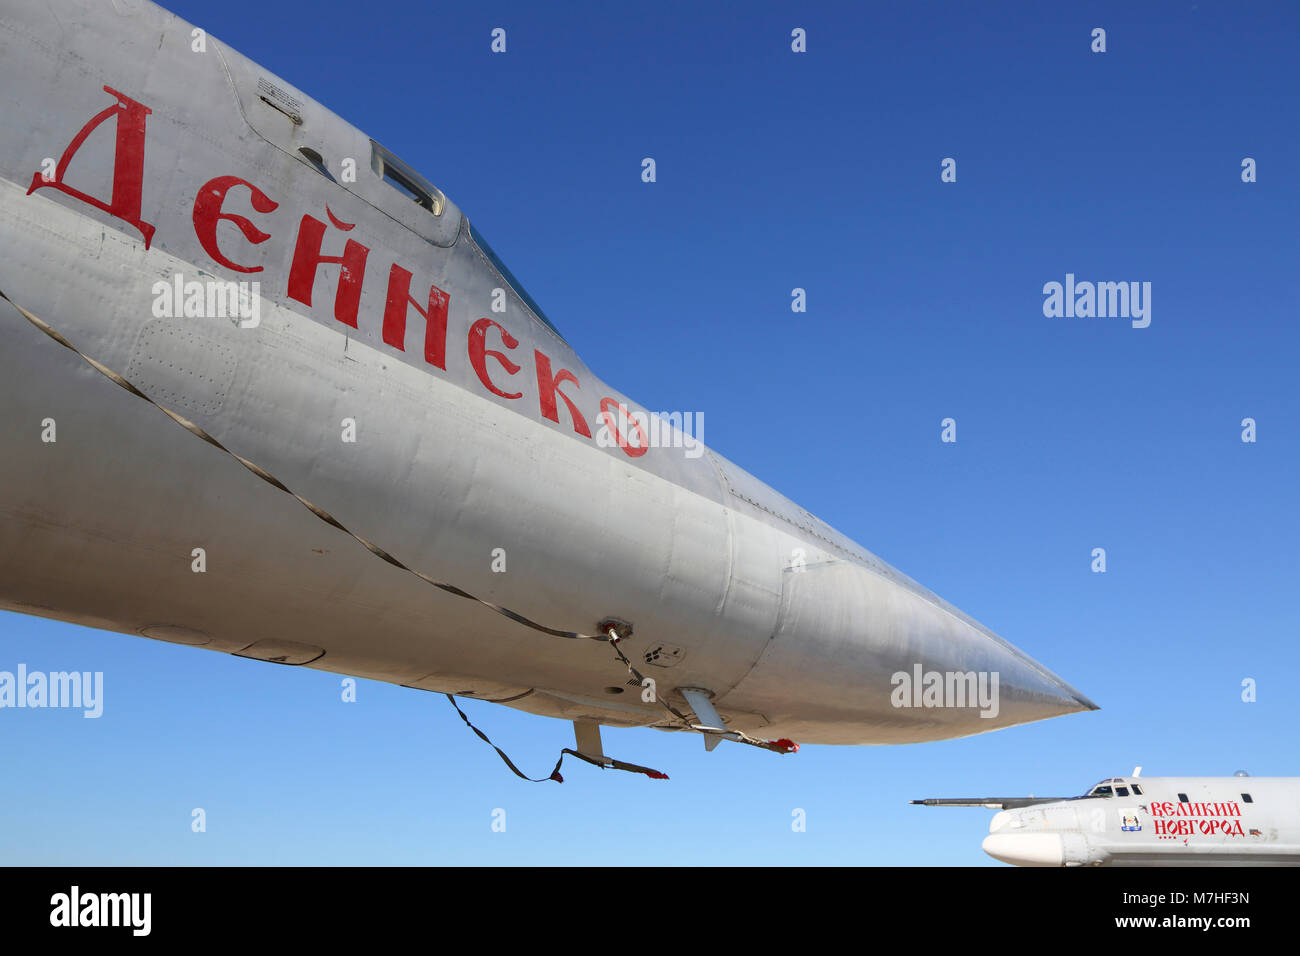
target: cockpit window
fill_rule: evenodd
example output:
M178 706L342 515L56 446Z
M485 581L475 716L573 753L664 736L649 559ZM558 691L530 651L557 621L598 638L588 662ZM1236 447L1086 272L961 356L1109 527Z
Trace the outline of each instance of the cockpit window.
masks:
M1093 788L1093 789L1088 795L1094 797L1112 797L1113 794L1111 786L1107 784L1102 784Z
M1134 795L1141 796L1143 795L1140 785L1135 783L1131 785L1132 789Z
M471 238L492 263L501 275L532 312L553 332L563 340L563 336L546 316L539 306L500 259L482 235L471 223L469 229Z
M1129 797L1129 789L1124 786L1116 787L1116 795L1120 797Z
M445 196L434 186L421 176L417 172L379 144L372 140L372 167L382 180L403 195L437 216L441 216L446 204Z

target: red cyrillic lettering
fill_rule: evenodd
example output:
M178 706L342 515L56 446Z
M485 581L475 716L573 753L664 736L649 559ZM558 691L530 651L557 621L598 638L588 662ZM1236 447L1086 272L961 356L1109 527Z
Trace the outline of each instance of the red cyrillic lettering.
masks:
M232 270L244 273L253 273L263 271L263 266L246 267L233 262L222 253L217 242L216 228L219 221L225 220L233 223L250 243L256 245L270 239L270 234L261 232L244 216L223 212L222 208L228 191L235 186L247 186L251 193L251 204L254 210L261 213L273 212L279 206L251 183L233 175L214 178L203 185L197 193L193 209L193 221L197 237L204 249L214 261Z
M430 286L427 311L409 294L413 274L395 263L390 271L383 325L383 340L388 344L404 352L408 307L412 306L426 321L424 356L427 362L445 371L446 332L449 303L449 295L434 285Z
M288 282L288 296L310 307L312 303L312 290L317 270L321 264L332 263L341 265L334 309L335 319L353 328L357 328L357 316L369 248L353 240L348 240L343 255L336 257L322 256L321 251L326 225L310 215L303 215ZM330 219L340 228L351 229L354 224L339 223L327 209Z
M552 373L550 359L539 350L535 350L535 357L540 398L540 406L543 416L554 422L559 423L557 407L555 399L557 395L564 400L572 419L575 432L587 438L592 437L588 426L574 402L560 390L560 385L567 380L580 389L580 384L575 376L568 370L562 369L556 374Z
M503 327L489 318L480 318L470 327L468 335L468 351L471 364L483 385L490 391L498 396L510 399L516 399L522 397L522 392L510 394L503 391L493 384L488 374L484 356L491 356L499 362L509 375L514 375L520 370L520 366L514 363L502 352L486 348L485 334L488 327L494 327L500 331L502 341L506 348L513 349L518 345L518 341Z
M648 438L639 421L631 416L625 405L605 396L600 403L600 414L607 428L615 437L619 447L630 457L640 457L648 451L649 445ZM633 445L626 440L619 426L620 420L629 422L635 429L639 437L639 444ZM619 419L615 418L614 410L618 411Z
M146 122L151 109L106 85L102 89L118 99L117 104L108 107L90 119L69 144L56 166L54 178L48 182L40 171L35 174L27 195L41 188L53 188L119 218L138 229L144 238L146 251L150 246L155 227L141 219ZM112 200L108 203L65 184L63 178L73 157L90 134L109 117L116 117L116 138Z

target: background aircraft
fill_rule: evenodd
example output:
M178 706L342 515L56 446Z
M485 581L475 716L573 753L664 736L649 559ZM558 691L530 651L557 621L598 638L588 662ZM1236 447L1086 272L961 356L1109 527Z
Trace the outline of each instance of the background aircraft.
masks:
M1066 798L933 798L911 802L931 806L980 806L997 809L981 847L996 860L1023 866L1105 866L1300 865L1300 778L1261 778L1240 772L1230 777L1139 777L1140 767L1130 777L1104 779L1081 796Z

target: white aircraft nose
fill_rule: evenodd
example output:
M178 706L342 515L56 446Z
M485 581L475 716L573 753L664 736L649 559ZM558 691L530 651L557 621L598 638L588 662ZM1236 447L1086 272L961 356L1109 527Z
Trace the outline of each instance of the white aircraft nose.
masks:
M1064 842L1059 834L1038 832L1020 834L992 833L983 840L982 847L987 854L1000 861L1020 866L1059 867L1065 864Z

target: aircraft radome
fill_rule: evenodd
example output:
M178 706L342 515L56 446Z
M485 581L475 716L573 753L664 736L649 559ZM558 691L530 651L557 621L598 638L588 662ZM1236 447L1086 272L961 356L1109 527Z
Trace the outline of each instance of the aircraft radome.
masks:
M897 744L955 738L1096 707L1038 662L698 441L681 420L652 414L589 370L454 202L396 155L292 85L147 0L0 0L0 286L6 335L0 379L0 608L119 632L497 703L575 722L581 754L604 764L599 725L659 727L790 751L794 744Z
M981 845L986 853L1001 861L1023 866L1167 866L1300 865L1300 778L1256 778L1240 771L1229 777L1141 777L1137 767L1131 777L1105 779L1078 797L934 798L911 802L929 806L980 806L998 810Z

